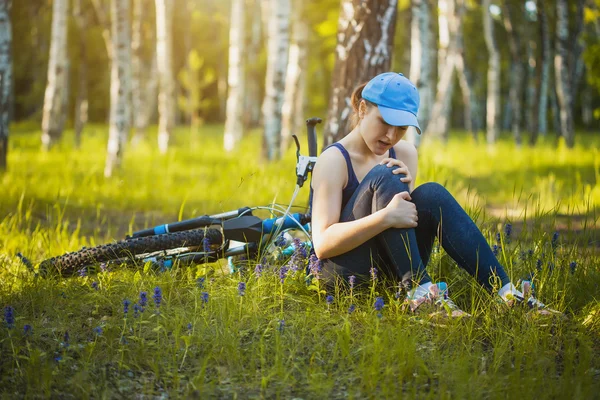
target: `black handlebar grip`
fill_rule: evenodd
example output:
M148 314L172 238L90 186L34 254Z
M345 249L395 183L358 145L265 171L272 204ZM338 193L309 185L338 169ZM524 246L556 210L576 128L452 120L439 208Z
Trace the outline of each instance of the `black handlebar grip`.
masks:
M316 125L322 122L322 119L314 117L306 120L309 151L309 156L314 157L312 156L317 156L317 146L316 129Z

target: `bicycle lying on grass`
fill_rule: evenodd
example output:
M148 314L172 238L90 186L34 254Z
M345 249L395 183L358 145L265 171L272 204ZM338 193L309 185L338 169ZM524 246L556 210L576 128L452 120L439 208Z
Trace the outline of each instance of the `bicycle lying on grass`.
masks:
M227 257L230 261L230 269L234 272L236 266L231 263L232 257L239 256L262 258L266 256L280 259L290 255L293 251L292 236L286 231L295 230L302 232L309 240L302 245L310 248L310 212L289 214L289 211L300 189L306 181L314 166L317 154L316 125L322 121L318 117L306 120L309 152L309 156L300 155L300 145L297 136L293 135L297 148L296 181L296 189L287 209L278 206L262 207L245 207L233 211L166 224L135 232L123 240L90 248L86 248L42 261L37 270L41 276L69 276L91 272L96 268L114 265L146 263L150 262L163 268L171 268L174 264L209 263ZM252 214L254 210L268 209L274 218L262 219Z

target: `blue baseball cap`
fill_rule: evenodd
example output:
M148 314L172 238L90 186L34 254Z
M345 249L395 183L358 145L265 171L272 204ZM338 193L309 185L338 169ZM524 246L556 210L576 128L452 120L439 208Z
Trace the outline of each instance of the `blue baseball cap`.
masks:
M417 116L420 100L418 91L414 85L401 73L387 72L378 75L369 81L362 91L362 98L371 102L377 105L381 115L385 122L393 126L414 126L420 135L422 133L417 120Z

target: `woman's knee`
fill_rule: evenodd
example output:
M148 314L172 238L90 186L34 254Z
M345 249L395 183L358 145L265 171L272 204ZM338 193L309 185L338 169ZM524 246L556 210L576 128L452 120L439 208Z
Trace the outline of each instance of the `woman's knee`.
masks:
M370 170L365 179L368 179L378 187L384 186L389 187L391 186L394 191L399 192L405 191L409 191L409 185L406 183L401 181L401 177L402 178L406 177L406 174L394 174L393 171L399 167L395 166L391 167L387 167L386 165L377 165Z
M413 202L417 199L438 199L442 198L446 196L451 196L447 189L442 185L436 182L427 182L415 188L411 194Z

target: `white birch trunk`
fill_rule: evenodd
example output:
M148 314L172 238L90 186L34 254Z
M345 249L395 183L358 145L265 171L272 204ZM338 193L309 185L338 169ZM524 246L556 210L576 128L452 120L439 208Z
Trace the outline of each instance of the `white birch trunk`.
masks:
M171 135L175 125L175 86L172 63L172 12L174 4L171 0L156 0L157 45L157 63L159 79L159 94L158 98L159 104L159 114L158 145L159 151L163 154L167 152Z
M304 86L307 64L307 51L308 27L302 16L302 6L303 0L295 0L292 21L292 38L289 53L289 58L286 75L284 102L282 108L281 153L286 151L290 144L293 134L299 135L299 127L303 119L304 90Z
M391 62L398 4L396 0L342 0L338 28L335 63L332 78L331 94L324 133L324 139L323 148L345 136L350 130L350 117L352 112L351 97L354 88L360 84L369 80L380 73L389 71Z
M487 131L486 136L488 144L494 144L498 136L498 124L500 113L500 55L494 37L493 20L490 13L490 0L483 0L482 6L483 8L483 16L484 34L488 52L487 95L486 108L486 127Z
M427 129L431 115L431 110L433 105L435 93L435 83L433 79L433 74L430 51L433 47L431 43L431 33L430 29L431 13L429 0L413 0L411 8L412 13L411 28L411 59L409 79L415 84L419 92L420 98L420 105L418 113L418 118L419 124L423 132ZM412 143L416 146L420 145L421 137L412 126L406 136L406 140Z
M261 18L261 0L247 0L251 4L248 9L252 10L250 20L254 21L249 29L250 36L249 45L247 53L246 76L245 114L244 123L246 127L255 127L259 126L261 117L261 95L260 80L263 76L259 68L259 58L262 42L263 24L256 20Z
M540 40L542 47L542 54L540 80L538 110L538 130L541 136L545 136L547 132L548 91L550 79L550 70L552 57L551 52L550 36L547 15L543 1L538 1L537 3L538 17L540 25Z
M289 45L290 8L290 0L272 0L268 26L268 51L265 99L263 105L264 127L264 135L266 147L266 155L268 160L276 160L280 158L280 137L283 101L285 89L285 76L288 59Z
M511 15L511 10L506 1L503 1L503 21L508 37L509 48L511 56L511 71L509 80L510 84L509 95L512 112L512 117L510 122L512 129L513 137L517 146L521 146L521 132L522 108L521 101L523 94L523 77L524 73L523 64L521 60L522 49L520 44L519 35L515 30Z
M439 138L445 141L448 139L448 134L450 125L449 121L451 110L451 102L454 89L454 74L458 57L457 52L457 32L459 23L456 12L457 9L456 0L438 0L439 12L438 20L439 24L438 76L439 77L435 102L432 109L431 118L424 135Z
M62 135L62 123L63 119L62 115L66 93L65 88L67 69L67 30L68 0L54 0L52 16L51 42L48 69L47 83L44 100L42 126L42 145L44 150L48 150Z
M146 102L144 96L146 93L143 87L143 79L145 67L143 60L143 44L142 46L143 35L142 26L143 28L144 12L145 8L143 0L133 0L132 8L133 6L132 37L131 44L132 48L131 59L131 68L132 72L131 87L132 122L135 129L134 140L136 143L145 136L145 127L143 117Z
M228 152L233 150L244 134L244 126L243 121L245 89L245 61L244 57L245 23L245 16L244 10L246 9L244 0L233 0L231 6L229 53L228 90L224 139L224 150Z
M12 90L12 84L13 80L12 73L12 32L10 14L10 0L0 0L0 171L6 170L7 164L9 130Z
M74 5L74 15L79 35L79 48L80 56L77 97L76 99L74 123L75 139L75 147L79 148L81 144L81 138L83 129L88 119L88 105L87 82L87 51L86 34L89 20L86 8L82 7L82 0L75 0Z
M130 113L131 57L131 43L129 31L130 27L129 19L130 5L130 0L111 0L111 15L112 19L111 40L112 46L111 53L113 57L111 65L110 118L109 136L107 150L107 155L104 173L105 177L111 177L114 170L121 166L124 148L127 140L130 126Z
M568 13L568 4L566 0L557 0L556 5L556 52L554 62L555 69L556 89L560 112L560 124L561 134L565 139L567 146L570 148L574 146L573 113L572 110L572 88L568 63L569 52L567 47L569 38Z

